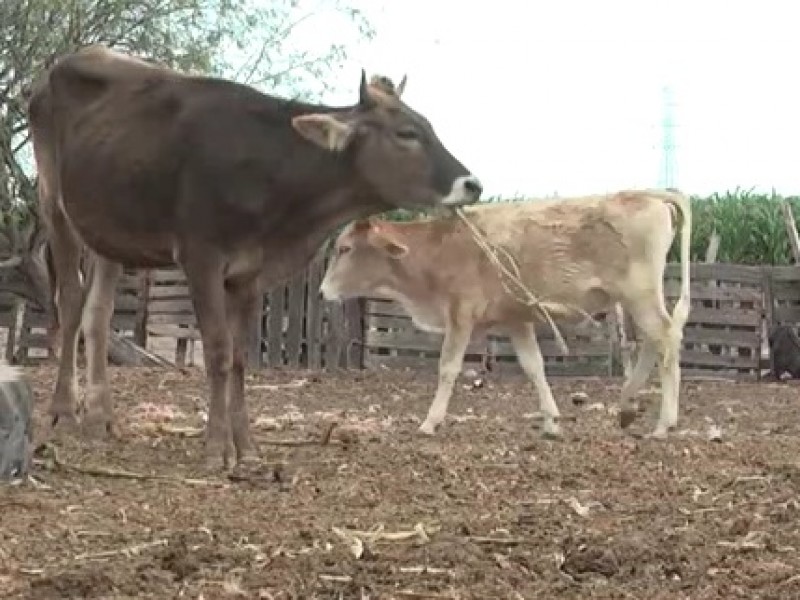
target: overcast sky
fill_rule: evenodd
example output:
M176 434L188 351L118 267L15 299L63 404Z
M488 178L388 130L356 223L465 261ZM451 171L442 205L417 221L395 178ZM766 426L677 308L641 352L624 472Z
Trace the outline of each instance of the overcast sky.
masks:
M460 0L356 0L367 11L378 31L374 41L352 47L352 60L337 76L343 79L342 91L325 98L334 104L353 102L360 68L389 75L396 81L407 72L406 102L429 117L443 142L483 181L487 195L565 195L607 191L625 187L658 186L660 175L664 86L670 86L675 98L677 186L690 193L705 194L740 187L800 195L800 37L797 26L800 9L792 0L660 0L497 0L471 3ZM346 27L319 19L306 32L319 43L349 35Z

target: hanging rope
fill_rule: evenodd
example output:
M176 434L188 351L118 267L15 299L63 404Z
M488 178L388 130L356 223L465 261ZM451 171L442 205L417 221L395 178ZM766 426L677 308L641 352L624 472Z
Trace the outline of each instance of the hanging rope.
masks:
M593 322L595 321L586 311L578 307L569 307L560 303L553 303L542 301L526 287L522 280L518 264L511 254L504 248L493 244L488 240L487 236L480 231L477 226L468 219L462 208L458 206L455 210L456 215L461 219L471 232L474 240L501 274L501 282L505 290L518 302L537 309L551 328L557 344L564 354L569 354L569 349L559 329L551 316L550 311L561 312L566 309L581 313ZM499 254L503 256L510 264L513 272L501 262ZM506 282L510 280L516 285L518 291L512 290Z

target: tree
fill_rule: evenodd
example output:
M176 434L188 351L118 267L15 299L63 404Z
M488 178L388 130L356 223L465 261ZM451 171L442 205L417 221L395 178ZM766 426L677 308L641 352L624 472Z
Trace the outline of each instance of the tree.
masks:
M187 71L231 78L268 91L312 99L331 87L329 75L346 57L346 46L340 41L316 51L305 50L298 38L314 19L337 17L351 26L353 37L372 37L374 32L364 14L344 0L125 0L0 0L0 195L0 256L30 254L36 243L32 235L38 230L35 209L35 174L26 116L26 91L31 82L57 57L87 44L100 43ZM338 24L333 29L341 41L343 32Z

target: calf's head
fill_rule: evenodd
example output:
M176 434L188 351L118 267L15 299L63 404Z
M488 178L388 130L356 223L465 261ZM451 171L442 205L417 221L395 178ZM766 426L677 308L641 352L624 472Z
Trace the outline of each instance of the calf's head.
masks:
M301 115L293 118L292 125L300 135L328 151L348 154L354 168L357 181L362 184L365 193L376 197L389 207L411 208L466 205L478 201L482 190L481 184L444 146L425 117L415 112L400 99L405 86L406 78L395 88L386 78L375 79L369 85L362 70L359 103L350 110Z
M341 300L362 296L375 295L386 295L388 290L393 290L402 285L403 259L408 254L408 247L388 230L385 225L370 219L364 219L352 223L345 228L335 242L333 254L320 287L323 297L327 300Z

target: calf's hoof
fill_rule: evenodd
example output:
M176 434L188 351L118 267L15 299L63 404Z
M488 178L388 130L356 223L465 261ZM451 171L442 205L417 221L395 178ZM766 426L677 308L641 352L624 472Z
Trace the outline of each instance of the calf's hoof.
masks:
M431 421L427 420L421 424L418 430L421 434L429 436L435 435L438 425Z
M648 439L658 440L662 441L668 439L669 435L669 432L675 429L675 427L659 424L658 424L653 431L645 436Z
M558 440L562 439L562 434L559 425L554 422L550 421L545 423L542 429L542 438L546 440Z

